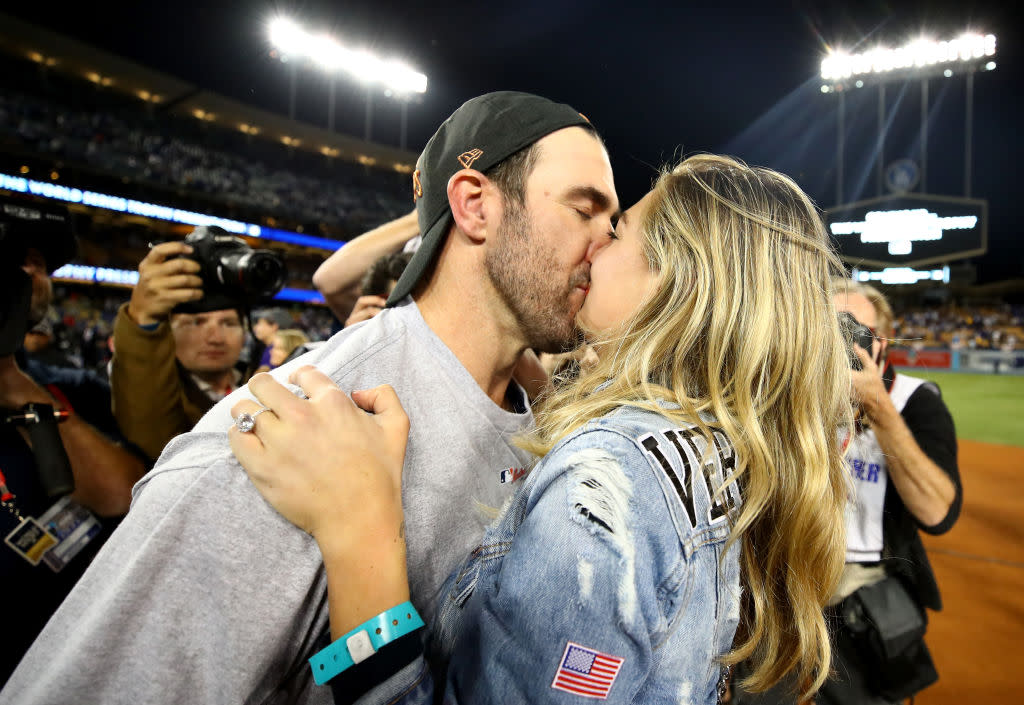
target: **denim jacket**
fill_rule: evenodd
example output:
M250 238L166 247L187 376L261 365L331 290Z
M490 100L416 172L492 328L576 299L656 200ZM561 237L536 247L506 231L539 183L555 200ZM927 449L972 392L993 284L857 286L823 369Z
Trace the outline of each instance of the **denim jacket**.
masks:
M706 442L696 427L679 427L659 414L633 408L622 408L566 436L536 467L462 567L448 578L428 639L427 653L366 694L359 702L430 703L442 687L445 703L569 703L600 699L618 703L715 703L721 668L716 658L729 651L738 622L740 598L738 544L723 555L730 528L730 516L741 501L736 482L714 495L734 465L734 451L721 432L715 432L715 448L705 457Z

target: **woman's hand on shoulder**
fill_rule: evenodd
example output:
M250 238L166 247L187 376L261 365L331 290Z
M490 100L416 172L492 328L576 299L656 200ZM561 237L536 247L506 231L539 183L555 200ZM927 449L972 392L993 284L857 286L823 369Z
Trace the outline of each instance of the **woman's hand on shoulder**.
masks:
M410 422L393 389L387 385L352 393L351 399L324 374L312 366L303 366L292 372L288 381L302 388L308 398L301 399L266 373L254 376L248 387L260 403L243 399L230 410L236 421L242 413L255 417L251 432L242 432L236 424L229 431L231 448L262 496L289 521L313 535L321 546L351 546L365 539L395 532L402 522L401 476Z

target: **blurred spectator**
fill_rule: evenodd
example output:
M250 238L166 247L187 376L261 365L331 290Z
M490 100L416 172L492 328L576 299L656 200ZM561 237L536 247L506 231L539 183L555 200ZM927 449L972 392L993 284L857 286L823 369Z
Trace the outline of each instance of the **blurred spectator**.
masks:
M75 367L74 363L58 349L55 343L55 337L54 326L60 322L55 307L51 306L47 310L44 318L25 333L23 347L26 356L34 360L47 365L63 367Z
M408 251L404 251L396 254L386 255L378 259L366 273L361 282L361 295L374 295L386 298L390 295L395 285L402 274L411 258L413 253Z
M271 348L274 344L275 337L280 330L291 328L295 324L292 316L282 309L269 308L271 309L262 309L254 313L252 317L253 325L252 329L253 335L262 345L262 349L256 370L256 372L264 372L278 365L271 362Z
M296 329L284 329L278 331L274 337L270 351L270 368L272 369L280 366L290 359L295 351L310 342L306 334L300 330Z
M248 375L236 369L246 337L240 310L223 307L198 313L172 313L179 304L207 301L211 307L222 304L204 298L198 263L186 256L193 248L182 242L166 242L154 247L139 265L140 277L129 302L120 308L115 323L115 349L111 377L114 413L126 436L155 460L170 439L189 430L214 404L246 381Z
M405 246L420 236L416 210L362 234L347 243L322 263L313 276L313 284L323 295L328 305L340 321L345 321L347 325L372 317L384 304L379 293L369 294L374 297L372 302L364 301L360 307L359 297L368 294L361 289L367 272L386 256L402 251ZM377 308L372 314L358 316L350 323L349 319L356 313L355 309L364 309L371 305Z
M403 252L399 253L384 255L377 259L363 277L361 284L360 294L351 313L344 322L346 327L371 318L381 311L386 304L388 298L401 276L412 256L413 252Z

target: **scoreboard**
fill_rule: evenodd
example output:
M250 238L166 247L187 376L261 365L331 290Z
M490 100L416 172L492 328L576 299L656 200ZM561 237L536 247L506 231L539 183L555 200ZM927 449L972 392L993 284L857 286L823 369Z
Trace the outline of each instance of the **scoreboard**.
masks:
M946 262L986 253L987 247L987 200L912 194L902 194L881 197L840 205L825 211L827 228L844 261L856 267L915 267Z

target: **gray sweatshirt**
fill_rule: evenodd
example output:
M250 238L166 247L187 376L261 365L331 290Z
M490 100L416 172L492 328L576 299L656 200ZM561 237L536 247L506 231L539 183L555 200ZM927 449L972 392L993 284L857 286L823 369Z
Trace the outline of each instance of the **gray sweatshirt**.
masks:
M192 431L169 442L154 469L134 487L132 509L30 649L0 695L0 704L87 703L258 703L331 702L329 689L313 686L307 661L327 626L326 582L315 540L283 519L254 489L229 449L226 431L232 422L229 409L249 391L244 386L216 405ZM313 363L347 391L391 383L412 420L402 484L412 602L429 622L442 582L477 544L488 521L479 506L500 507L518 484L511 481L528 462L527 454L511 445L512 435L533 422L530 412L510 414L493 403L409 301L364 323L341 331L324 345L272 373L282 383L295 366Z

